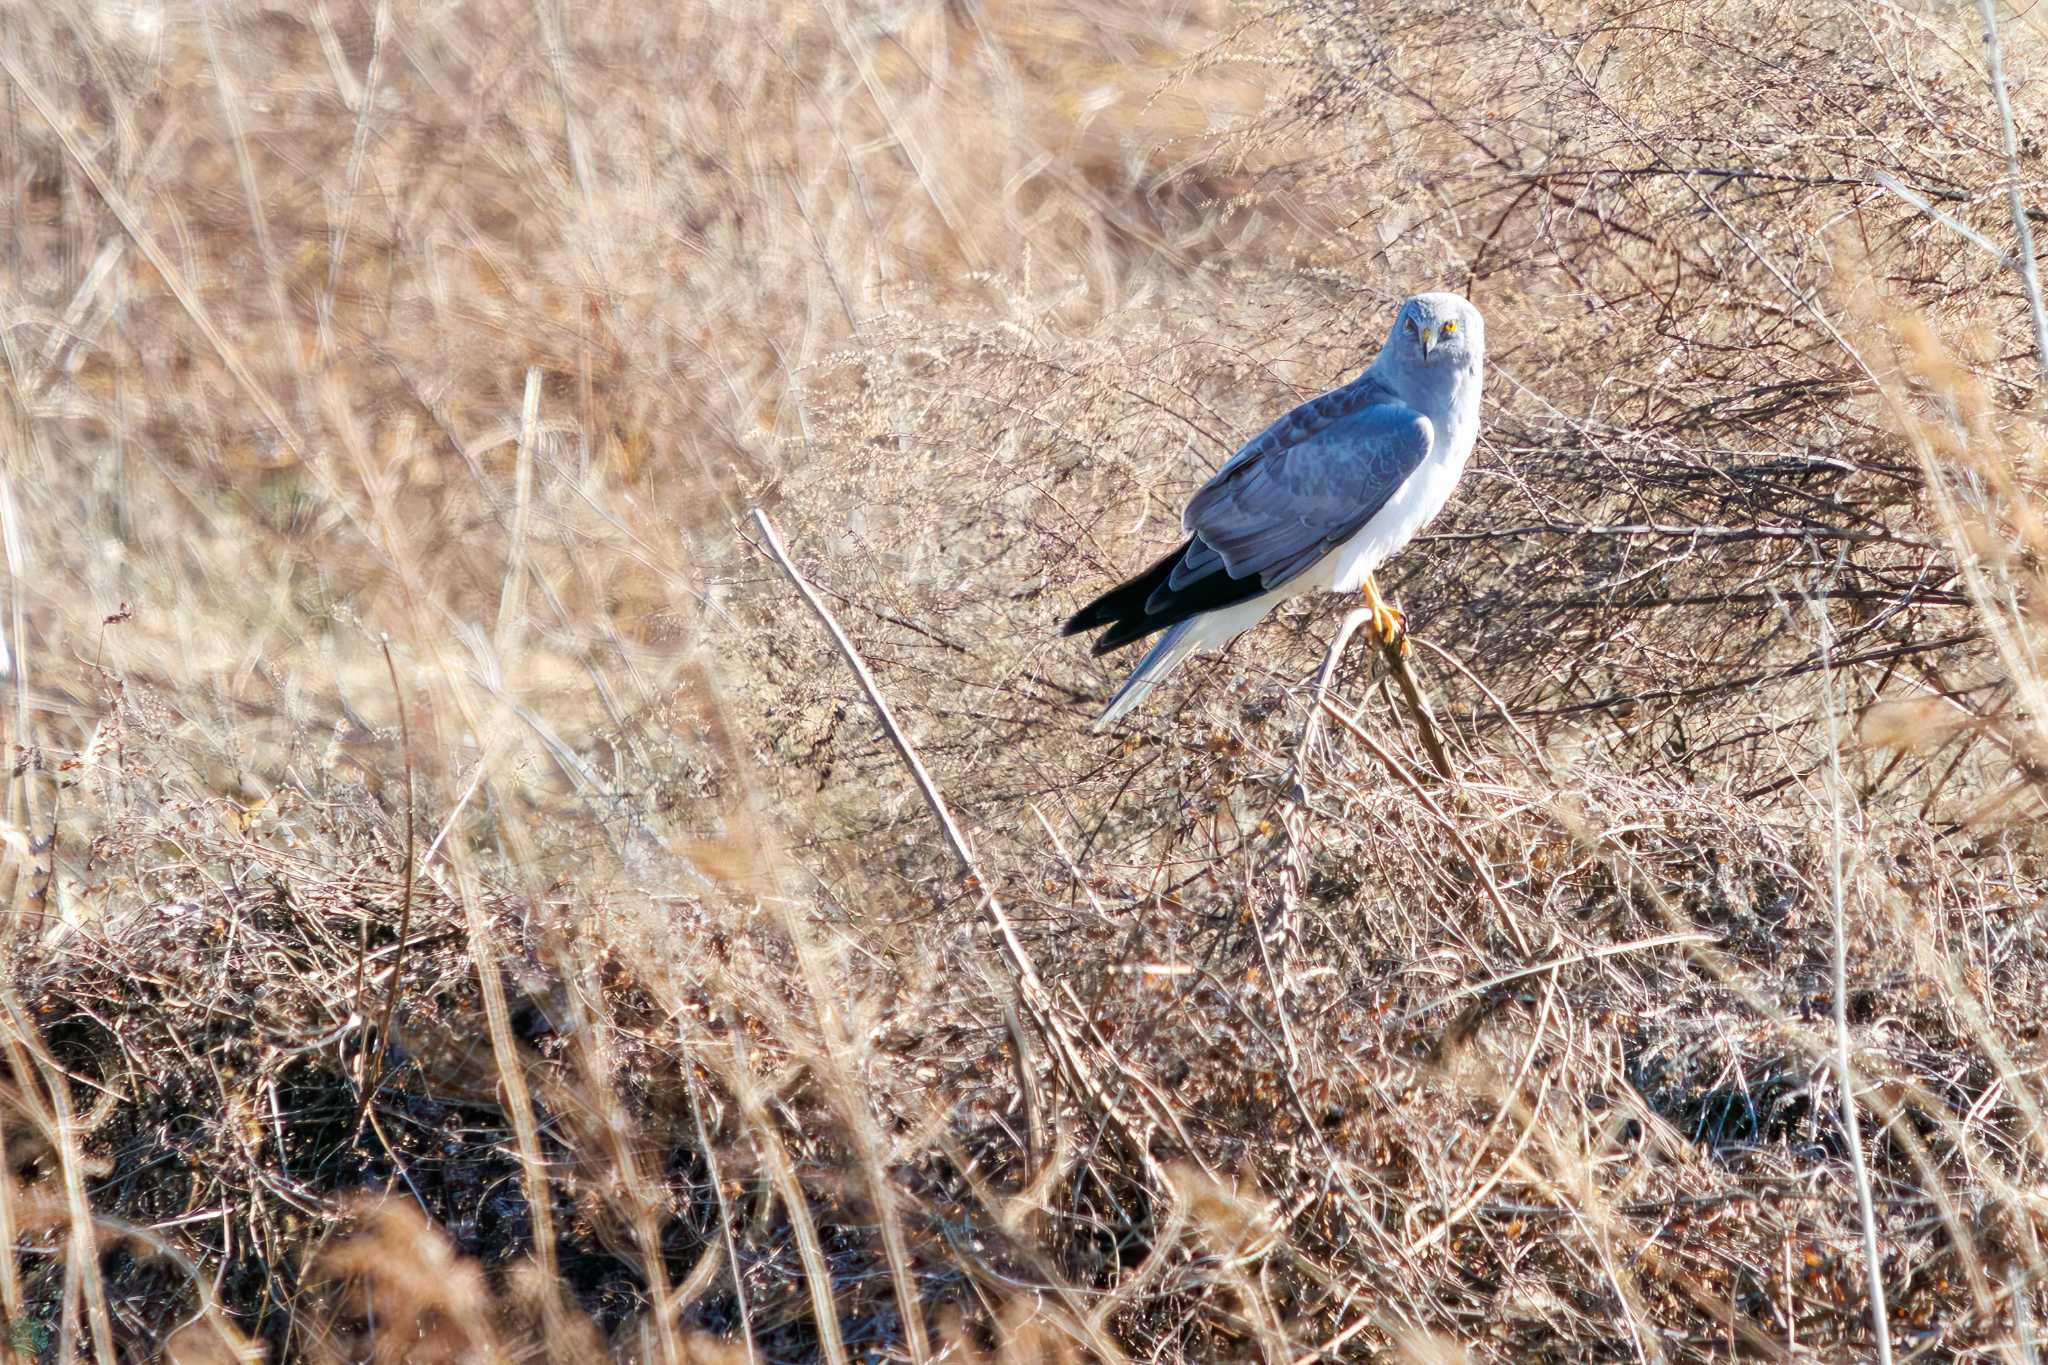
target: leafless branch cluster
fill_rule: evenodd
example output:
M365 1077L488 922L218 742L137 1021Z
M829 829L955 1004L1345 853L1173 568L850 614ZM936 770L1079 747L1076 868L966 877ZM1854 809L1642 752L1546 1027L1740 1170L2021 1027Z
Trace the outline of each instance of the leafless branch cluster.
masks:
M1907 5L1226 4L398 5L62 1L0 13L0 536L9 775L0 847L0 1346L12 1359L831 1361L2039 1360L2048 1308L2048 919L2048 666L2038 294L2027 242L2048 201L2038 137L2048 42L2031 15ZM1118 733L1086 732L1112 679L1055 635L1065 611L1172 540L1186 495L1280 407L1355 372L1405 293L1464 289L1489 317L1487 436L1453 509L1383 576L1420 638L1405 674L1307 601L1183 674Z

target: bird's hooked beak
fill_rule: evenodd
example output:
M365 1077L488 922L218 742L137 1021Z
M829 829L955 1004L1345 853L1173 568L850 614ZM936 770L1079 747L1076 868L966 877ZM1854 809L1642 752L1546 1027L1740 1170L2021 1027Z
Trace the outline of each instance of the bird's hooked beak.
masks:
M1423 356L1426 361L1441 340L1441 333L1438 329L1425 325L1420 331L1420 342Z

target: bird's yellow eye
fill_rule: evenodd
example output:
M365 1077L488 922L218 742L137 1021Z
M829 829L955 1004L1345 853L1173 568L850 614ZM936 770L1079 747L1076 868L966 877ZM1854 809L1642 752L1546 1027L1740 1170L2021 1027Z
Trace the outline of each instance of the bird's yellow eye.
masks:
M1440 335L1449 335L1455 333L1457 329L1457 323L1453 320L1447 320L1442 325L1440 331Z

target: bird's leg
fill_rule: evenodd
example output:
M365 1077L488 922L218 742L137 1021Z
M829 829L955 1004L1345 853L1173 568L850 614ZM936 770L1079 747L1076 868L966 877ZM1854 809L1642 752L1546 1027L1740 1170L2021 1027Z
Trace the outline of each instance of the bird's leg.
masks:
M1384 644L1393 645L1398 642L1402 656L1407 657L1412 651L1406 633L1404 613L1390 604L1381 596L1373 575L1367 574L1362 590L1372 617L1372 625Z

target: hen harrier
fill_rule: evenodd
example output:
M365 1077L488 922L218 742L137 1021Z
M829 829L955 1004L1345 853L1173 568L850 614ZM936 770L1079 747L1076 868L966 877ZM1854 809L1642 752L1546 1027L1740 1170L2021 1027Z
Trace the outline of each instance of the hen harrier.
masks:
M1294 408L1242 448L1197 492L1182 517L1188 540L1152 567L1094 600L1064 623L1064 635L1108 627L1092 646L1098 656L1164 630L1095 725L1104 728L1137 705L1190 654L1226 645L1282 601L1315 590L1363 593L1383 641L1401 639L1403 616L1380 596L1372 572L1436 516L1461 476L1477 436L1484 347L1484 321L1474 305L1454 294L1426 293L1406 299L1379 354L1357 379Z

